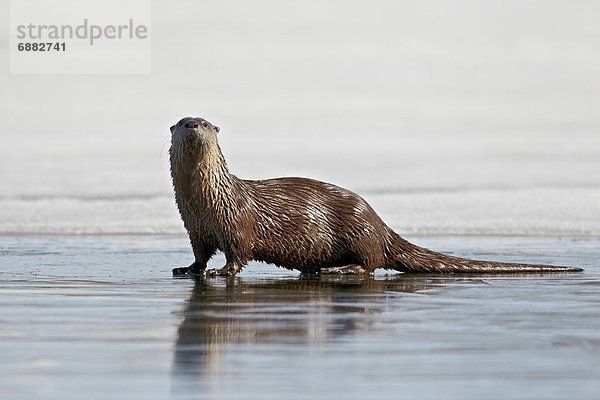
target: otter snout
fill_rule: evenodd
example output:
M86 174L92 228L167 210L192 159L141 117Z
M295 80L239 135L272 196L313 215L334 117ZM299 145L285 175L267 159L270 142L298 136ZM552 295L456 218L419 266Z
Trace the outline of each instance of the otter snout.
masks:
M189 129L197 129L199 128L199 124L198 122L194 120L190 120L185 123L185 127Z
M191 137L204 140L207 135L213 135L219 132L219 127L215 126L204 119L199 117L186 117L181 119L178 123L170 128L172 135L179 135L182 137Z

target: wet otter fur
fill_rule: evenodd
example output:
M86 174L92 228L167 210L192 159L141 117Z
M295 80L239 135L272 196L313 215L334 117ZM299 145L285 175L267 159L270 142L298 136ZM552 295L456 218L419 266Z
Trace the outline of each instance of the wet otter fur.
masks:
M223 268L206 271L207 275L235 275L252 259L307 273L370 273L379 268L404 272L449 273L474 272L478 273L553 272L580 271L580 268L543 265L514 264L472 260L444 255L412 244L402 238L385 224L364 199L352 192L334 185L306 178L281 178L262 180L242 180L230 173L217 140L219 128L202 118L187 116L171 127L170 165L176 202L190 239L195 261L188 267L173 269L173 275L199 275L206 270L208 260L219 250L225 252L226 264Z

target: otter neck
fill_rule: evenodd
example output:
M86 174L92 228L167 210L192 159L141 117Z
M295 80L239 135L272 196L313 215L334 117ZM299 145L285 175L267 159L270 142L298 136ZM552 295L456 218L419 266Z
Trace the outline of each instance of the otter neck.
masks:
M209 137L200 147L187 148L183 142L171 147L171 169L174 188L177 196L181 198L186 204L196 210L203 209L210 212L215 211L217 216L222 208L235 207L234 201L235 185L237 178L230 174L225 160L217 141L216 137Z
M218 144L216 137L210 137L201 147L197 157L192 179L198 182L197 190L201 191L197 194L205 198L214 205L221 204L223 200L227 200L227 195L232 193L235 177L229 173L226 161Z

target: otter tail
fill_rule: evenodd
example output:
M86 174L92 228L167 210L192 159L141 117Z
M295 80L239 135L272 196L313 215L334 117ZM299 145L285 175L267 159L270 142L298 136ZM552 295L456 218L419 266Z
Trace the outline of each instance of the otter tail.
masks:
M571 267L507 263L473 260L450 256L435 252L415 245L405 240L393 232L391 240L390 253L388 257L390 268L396 270L404 272L447 273L528 273L535 272L539 273L548 272L576 272L584 270L578 267Z

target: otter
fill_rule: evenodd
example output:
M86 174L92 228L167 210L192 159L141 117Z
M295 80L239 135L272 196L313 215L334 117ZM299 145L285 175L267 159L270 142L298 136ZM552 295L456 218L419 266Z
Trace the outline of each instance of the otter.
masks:
M581 271L581 268L546 265L519 264L472 260L441 254L408 242L386 225L378 215L362 197L344 188L312 179L293 177L258 180L241 179L230 173L218 142L219 127L200 117L185 117L171 127L170 167L176 202L189 237L195 260L190 266L173 269L173 275L236 275L249 261L254 260L305 273L336 274L370 274L378 268L403 272L445 273L475 273L556 272ZM221 269L207 269L207 262L218 250L224 252L226 263Z

